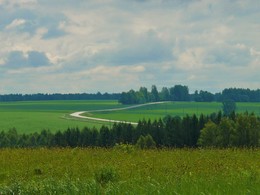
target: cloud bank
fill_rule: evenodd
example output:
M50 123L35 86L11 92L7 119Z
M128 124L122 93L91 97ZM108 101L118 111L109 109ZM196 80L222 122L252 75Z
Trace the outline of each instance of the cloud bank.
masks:
M215 1L205 0L192 0L188 1L176 0L153 0L149 1L141 0L126 1L114 0L81 0L77 1L47 0L0 0L0 93L49 93L98 92L119 92L144 86L149 87L154 83L159 87L180 84L188 85L191 91L200 89L217 92L227 87L260 88L260 41L259 37L260 27L259 21L260 15L260 4L258 0L240 0L236 1L226 0Z

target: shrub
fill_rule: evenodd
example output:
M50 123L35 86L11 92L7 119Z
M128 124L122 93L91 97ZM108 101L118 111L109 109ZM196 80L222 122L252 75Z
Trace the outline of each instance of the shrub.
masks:
M153 137L149 134L145 136L143 136L141 135L137 141L136 146L141 149L151 149L156 148L156 143L153 139Z
M100 169L95 173L95 181L100 184L103 185L104 185L110 182L114 182L118 180L119 178L119 176L115 168L111 167L104 167Z
M125 153L131 153L135 151L135 147L133 145L129 144L116 144L114 147L115 150L121 151Z
M42 170L38 168L37 168L35 169L34 170L34 174L37 175L42 175Z

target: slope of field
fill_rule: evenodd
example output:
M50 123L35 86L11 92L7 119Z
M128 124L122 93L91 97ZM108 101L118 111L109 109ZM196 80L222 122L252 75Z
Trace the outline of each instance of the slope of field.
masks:
M0 103L0 131L4 130L6 131L14 127L20 132L28 133L33 132L38 132L44 129L48 129L52 131L63 130L67 129L69 127L77 127L82 128L85 126L93 127L94 126L98 127L102 125L98 123L90 121L69 120L65 119L70 115L68 114L80 110L90 110L105 109L121 107L123 106L116 101L38 101L28 102L24 102L5 102Z
M162 117L162 118L167 115L177 116L194 115L192 114L200 115L201 113L206 114L210 114L214 112L218 112L222 110L222 103L216 102L206 103L208 102L168 102L170 103L152 105L144 107L138 107L133 109L125 110L111 111L95 112L85 113L84 115L93 117L114 120L119 120L124 121L137 122L141 119L149 119L153 120ZM258 115L260 115L260 103L237 103L237 108L236 112L253 112Z
M148 150L144 151L123 147L117 147L113 149L92 149L88 148L84 149L77 148L73 149L46 149L42 148L38 149L1 149L0 152L1 159L0 164L0 194L233 194L260 194L260 163L259 159L260 153L260 149L230 149L220 150L198 149Z

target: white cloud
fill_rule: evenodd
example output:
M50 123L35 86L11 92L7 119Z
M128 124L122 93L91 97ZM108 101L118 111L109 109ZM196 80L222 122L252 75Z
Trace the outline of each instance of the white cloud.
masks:
M10 24L6 26L6 30L7 28L8 30L11 29L21 26L26 23L26 20L22 19L17 19L13 20Z
M112 79L116 79L117 80L119 78L123 80L124 80L130 77L132 78L138 76L139 76L139 74L145 71L145 67L141 65L134 66L128 67L130 66L114 66L108 67L103 65L99 65L99 66L83 71L75 73L77 77L88 77L98 82L105 81L103 80L108 81Z
M191 70L198 69L202 68L204 65L203 61L205 57L205 50L202 48L192 48L188 49L179 55L179 57L177 63L177 67L181 69L187 70Z
M49 74L51 72L55 72L60 70L61 69L61 65L57 65L53 66L45 66L35 67L31 68L33 67L28 67L17 69L11 69L7 71L7 74L11 74L12 75L16 74L16 75L37 74L37 73L40 74L46 73Z

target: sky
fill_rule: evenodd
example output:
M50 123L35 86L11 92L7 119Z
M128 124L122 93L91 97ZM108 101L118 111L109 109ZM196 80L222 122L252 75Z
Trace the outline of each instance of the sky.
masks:
M225 88L234 87L256 89L260 87L260 0L254 0L122 0L0 0L0 94L19 93L73 93L120 92L132 89L138 90L142 85L150 89L153 84L159 89L165 86L170 87L179 84L188 86L190 91L205 90L215 93L221 91Z

